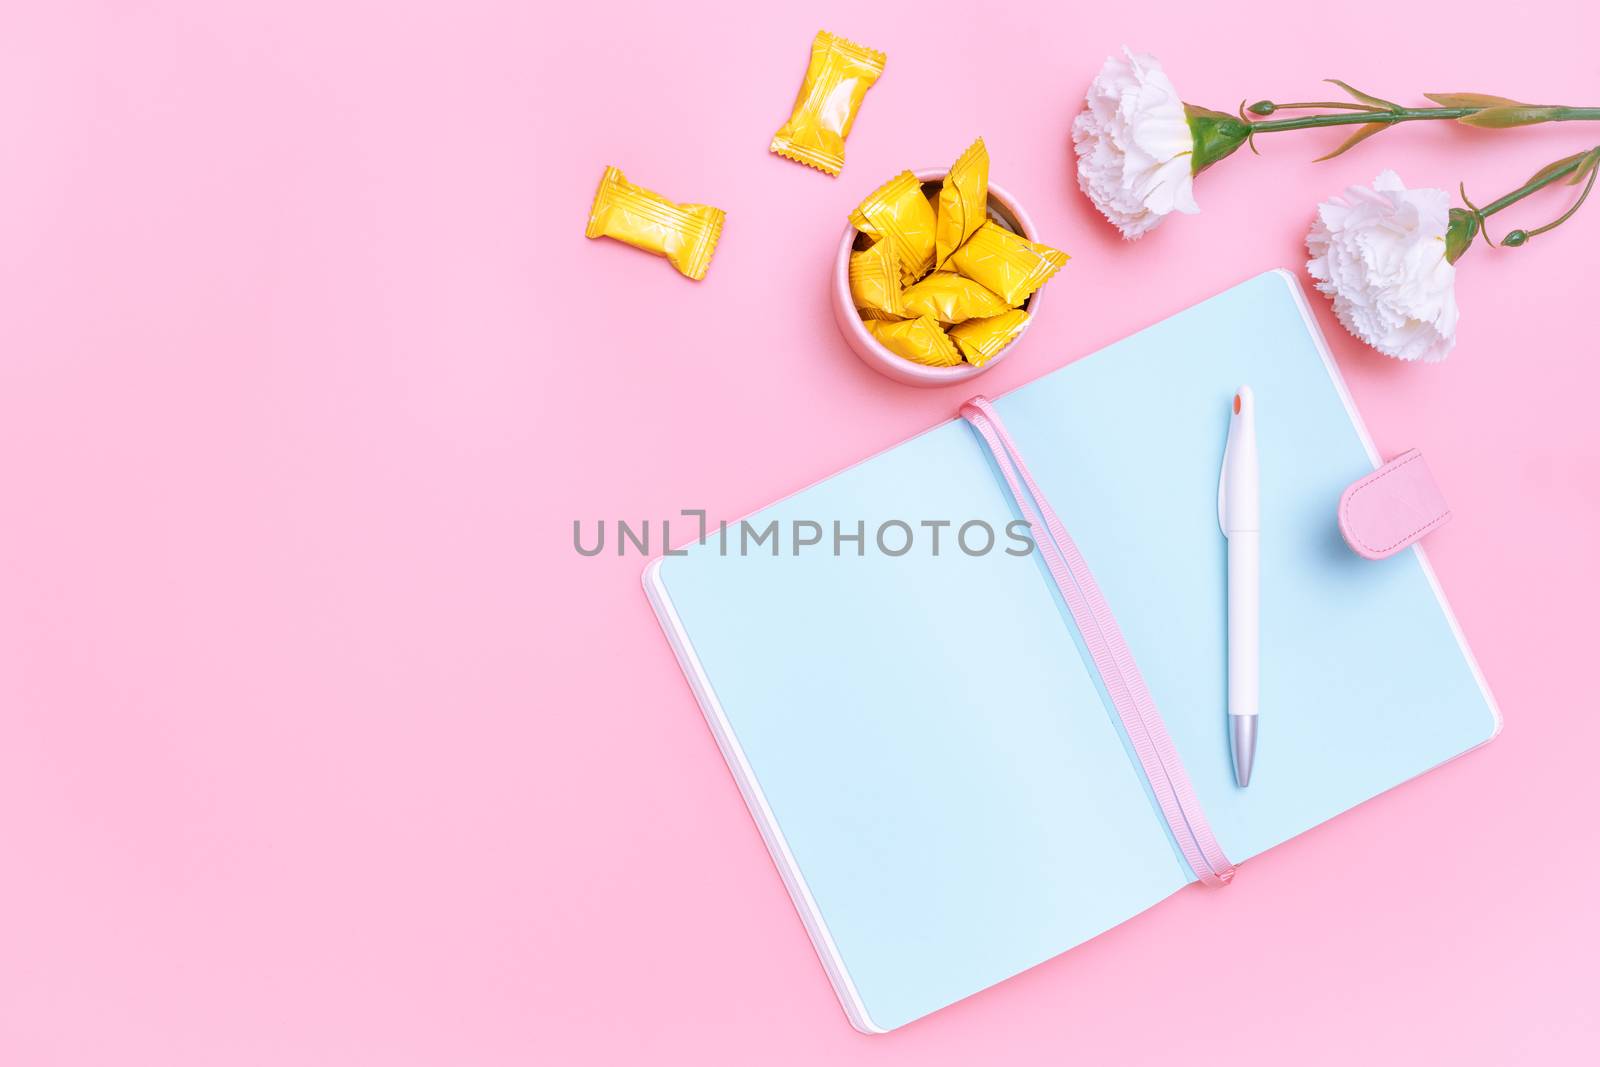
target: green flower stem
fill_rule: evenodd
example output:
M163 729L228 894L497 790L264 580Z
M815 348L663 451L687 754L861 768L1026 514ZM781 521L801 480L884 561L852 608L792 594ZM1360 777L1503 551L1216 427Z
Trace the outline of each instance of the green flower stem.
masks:
M1557 219L1533 229L1515 229L1505 235L1499 244L1508 247L1522 247L1532 238L1556 228L1570 219L1586 201L1600 175L1600 145L1553 163L1542 169L1520 187L1479 209L1467 198L1464 185L1460 193L1468 208L1451 208L1445 239L1447 261L1453 264L1470 248L1474 238L1481 232L1489 245L1495 244L1485 231L1488 217L1559 181L1574 185L1588 179L1575 202Z
M1357 111L1374 111L1383 110L1372 106L1364 104L1340 101L1310 101L1304 102L1272 103L1270 107L1272 111L1289 110L1303 110L1320 108L1339 109Z
M1394 111L1362 111L1333 115L1314 115L1288 119L1255 121L1250 124L1253 133L1275 132L1340 125L1377 123L1390 124L1415 120L1439 119L1454 120L1476 113L1481 108L1407 108ZM1589 117L1600 120L1600 109L1586 109L1594 112Z
M1242 102L1236 116L1185 103L1183 108L1193 139L1190 173L1197 175L1248 143L1254 151L1256 134L1348 125L1359 127L1342 145L1319 159L1330 159L1398 123L1427 120L1458 121L1467 125L1496 129L1563 121L1600 121L1600 107L1524 104L1505 98L1472 93L1426 94L1440 106L1408 107L1360 92L1344 82L1332 81L1355 98L1355 103L1320 102L1277 104L1264 99L1246 107ZM1296 109L1304 107L1330 108L1336 111L1289 118L1251 118L1270 115L1281 109Z
M1496 213L1547 186L1570 175L1584 164L1585 155L1581 153L1562 165L1551 170L1521 187L1478 209L1479 216L1485 218Z
M1404 108L1392 111L1357 111L1334 115L1314 115L1295 118L1254 121L1250 124L1253 133L1276 132L1330 126L1373 123L1392 124L1417 120L1455 120L1478 113L1487 108L1471 107L1448 108L1437 107L1433 108ZM1553 109L1548 121L1600 121L1600 108L1559 107Z

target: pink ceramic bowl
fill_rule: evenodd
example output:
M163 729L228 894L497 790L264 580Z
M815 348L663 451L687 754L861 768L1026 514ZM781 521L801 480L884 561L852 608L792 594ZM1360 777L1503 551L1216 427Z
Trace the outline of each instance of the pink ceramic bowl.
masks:
M998 364L1018 347L1037 313L1041 292L1034 292L1022 306L1031 316L1017 337L982 368L965 363L952 367L931 367L914 363L892 352L879 343L866 328L853 304L848 277L849 258L860 240L864 248L867 241L853 226L847 226L839 244L831 285L834 317L844 338L863 361L888 377L907 384L928 387L949 385L968 381ZM989 218L1031 240L1037 240L1037 232L1024 207L1001 187L992 183L988 186ZM920 169L913 172L928 191L936 192L945 175L941 169Z

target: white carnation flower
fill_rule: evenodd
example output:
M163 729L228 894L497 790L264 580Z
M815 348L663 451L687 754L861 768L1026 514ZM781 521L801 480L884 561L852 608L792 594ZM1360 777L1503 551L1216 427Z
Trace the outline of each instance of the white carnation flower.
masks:
M1123 48L1123 57L1110 56L1088 89L1085 109L1074 120L1072 133L1078 160L1078 180L1081 190L1127 239L1136 239L1157 225L1165 215L1175 210L1191 214L1200 211L1192 193L1194 140L1182 100L1156 59Z
M1408 189L1392 170L1378 175L1371 189L1357 185L1319 206L1316 220L1307 238L1309 272L1319 290L1332 298L1336 318L1353 334L1382 353L1403 360L1442 361L1454 345L1458 314L1454 293L1455 266L1445 258L1450 209L1449 195L1438 189Z

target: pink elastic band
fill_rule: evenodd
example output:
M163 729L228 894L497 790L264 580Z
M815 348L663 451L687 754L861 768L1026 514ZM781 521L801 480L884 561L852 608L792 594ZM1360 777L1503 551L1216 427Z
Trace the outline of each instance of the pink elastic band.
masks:
M991 402L979 395L963 405L959 414L973 426L988 447L1024 517L1036 532L1042 528L1047 534L1037 539L1041 554L1072 615L1116 709L1164 817L1186 861L1201 881L1214 887L1230 883L1236 870L1221 850L1207 822L1186 771L1107 603L1079 551L1034 481Z

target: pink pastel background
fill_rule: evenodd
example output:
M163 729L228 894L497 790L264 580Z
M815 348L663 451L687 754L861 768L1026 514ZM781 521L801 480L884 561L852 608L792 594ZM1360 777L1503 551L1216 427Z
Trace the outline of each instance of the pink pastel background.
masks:
M1046 239L1073 254L1025 344L980 385L1005 391L1268 267L1303 267L1302 237L1317 200L1381 170L1490 199L1548 161L1600 140L1595 125L1490 133L1439 124L1390 132L1331 163L1310 164L1338 135L1285 134L1203 176L1200 213L1125 246L1076 193L1066 131L1089 76L1124 41L1160 55L1186 99L1229 110L1243 98L1321 98L1323 75L1412 101L1431 88L1600 104L1600 8L1579 1L1446 16L1430 4L1136 4L747 4L55 2L0 8L0 1039L5 1065L1289 1063L1571 1063L1600 1044L1593 974L1600 938L1592 763L1600 738L1593 645L1600 513L1595 280L1600 204L1522 250L1475 249L1461 264L1462 343L1444 366L1399 366L1363 348L1318 312L1381 449L1423 448L1457 512L1429 549L1507 718L1497 743L1252 862L1227 892L1190 891L1064 957L885 1038L850 1030L638 586L643 559L575 555L572 520L667 517L688 506L733 518L949 416L963 395L895 386L855 360L830 322L824 275L848 207L897 169L946 162L982 133L998 180L1024 200ZM766 154L820 25L888 51L887 73L867 98L837 181ZM593 187L606 163L664 194L726 207L727 233L702 285L627 247L580 236ZM1533 226L1560 211L1551 195L1504 220Z

